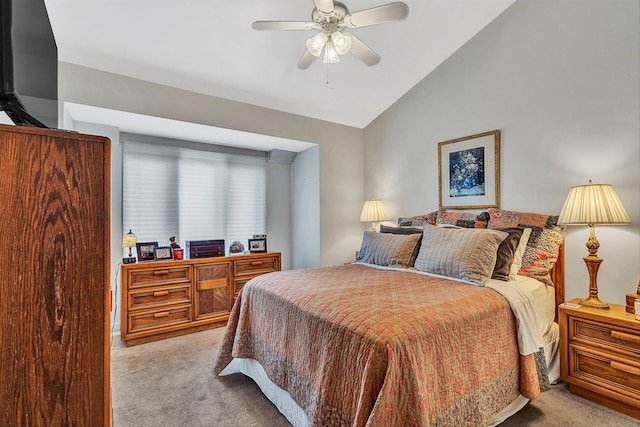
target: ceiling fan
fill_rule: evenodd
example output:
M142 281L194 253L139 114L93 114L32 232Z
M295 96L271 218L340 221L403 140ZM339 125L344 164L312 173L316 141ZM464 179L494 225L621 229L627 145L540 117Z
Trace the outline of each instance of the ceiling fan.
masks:
M353 29L403 19L409 14L409 8L405 3L396 2L353 13L350 13L345 5L339 2L330 0L314 0L315 6L311 15L311 21L257 21L252 23L252 28L256 30L309 30L316 29L321 31L306 41L307 50L297 64L300 69L307 69L325 49L323 63L335 63L340 61L340 55L350 52L369 66L377 64L380 60L380 56L351 33L342 31L345 27Z

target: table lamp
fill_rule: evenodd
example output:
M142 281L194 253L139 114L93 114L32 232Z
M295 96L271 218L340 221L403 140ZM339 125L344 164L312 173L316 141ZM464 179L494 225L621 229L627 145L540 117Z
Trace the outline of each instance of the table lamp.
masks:
M363 222L372 222L372 227L371 231L376 231L376 222L384 221L388 220L388 216L383 204L381 200L374 199L373 200L365 201L361 214L360 221Z
M590 237L586 244L588 255L584 258L589 274L589 298L580 301L581 305L598 308L608 309L609 305L598 298L597 275L602 259L597 256L597 251L600 245L596 237L596 225L629 224L631 221L620 200L610 184L592 184L590 180L588 185L575 186L571 188L558 219L558 225L588 225L590 229Z
M127 258L123 258L123 264L134 263L136 262L136 258L132 255L132 248L136 246L137 241L137 237L130 229L128 233L123 237L122 244L122 248L129 248L129 253Z

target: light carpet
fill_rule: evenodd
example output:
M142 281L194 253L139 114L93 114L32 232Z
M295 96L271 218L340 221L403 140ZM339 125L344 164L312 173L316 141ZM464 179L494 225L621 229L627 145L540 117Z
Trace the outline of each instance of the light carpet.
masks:
M111 352L112 402L115 427L161 427L165 426L212 427L291 426L288 422L264 396L253 381L240 373L218 378L213 376L213 362L225 328L211 330L126 348L119 342L114 343ZM622 427L639 427L640 421L569 393L565 383L560 383L541 395L516 414L502 423L503 427L521 426L540 427L570 426L581 427L617 426Z

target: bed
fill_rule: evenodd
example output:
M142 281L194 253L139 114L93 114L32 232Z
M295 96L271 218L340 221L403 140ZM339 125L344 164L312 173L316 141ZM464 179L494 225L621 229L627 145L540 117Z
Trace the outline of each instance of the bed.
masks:
M254 279L245 285L234 306L215 363L214 371L218 376L241 372L253 378L262 390L294 426L352 425L356 426L491 425L499 423L536 396L558 377L557 348L559 330L554 320L558 306L564 299L562 228L557 226L553 216L490 209L485 217L440 211L418 224L414 216L411 225L382 233L365 232L357 261L350 265L272 273ZM509 239L512 255L506 278L497 279L499 253ZM529 230L527 241L522 238L523 230Z

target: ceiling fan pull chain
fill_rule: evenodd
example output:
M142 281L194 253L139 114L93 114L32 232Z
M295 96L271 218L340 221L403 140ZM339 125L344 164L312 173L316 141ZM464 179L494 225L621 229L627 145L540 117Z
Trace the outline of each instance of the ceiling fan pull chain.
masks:
M326 87L329 89L333 89L333 88L330 84L329 71L330 65L328 62L326 65Z

